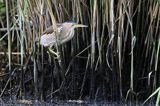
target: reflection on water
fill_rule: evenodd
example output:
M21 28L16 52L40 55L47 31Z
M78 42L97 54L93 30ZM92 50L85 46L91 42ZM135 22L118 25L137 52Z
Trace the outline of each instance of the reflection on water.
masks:
M59 101L45 102L41 102L34 100L7 100L9 101L0 99L0 106L142 106L142 103L139 103L135 102L137 103L129 102L126 103L122 102L90 102L79 100L75 100ZM148 103L143 106L154 106L154 104L152 103Z

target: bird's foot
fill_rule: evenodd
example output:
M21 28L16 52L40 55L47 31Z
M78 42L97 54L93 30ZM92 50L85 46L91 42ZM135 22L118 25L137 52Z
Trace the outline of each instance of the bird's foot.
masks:
M49 52L54 55L55 55L55 59L59 59L60 57L60 53L58 52L56 52L49 48Z

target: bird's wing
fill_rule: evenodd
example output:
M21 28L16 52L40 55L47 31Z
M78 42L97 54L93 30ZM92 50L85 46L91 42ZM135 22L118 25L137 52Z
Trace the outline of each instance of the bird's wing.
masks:
M53 30L53 26L51 26L47 28L42 34L42 35L49 34L50 34L56 31Z
M55 29L54 31L53 26L51 26L47 28L42 34L42 35L46 34L49 34L55 32ZM62 27L60 23L57 24L58 32L60 33L62 29Z
M42 35L40 40L40 44L46 47L49 46L53 46L56 42L56 38L54 34L55 33L50 33L52 34L46 34Z
M60 26L58 26L58 33L56 35L55 34L55 30L54 32L53 26L51 26L47 28L43 33L40 40L40 44L46 47L47 46L52 46L57 42L59 42L55 40L61 39L59 37L58 39L59 35L59 34L62 30L62 27ZM57 38L56 36L58 34Z

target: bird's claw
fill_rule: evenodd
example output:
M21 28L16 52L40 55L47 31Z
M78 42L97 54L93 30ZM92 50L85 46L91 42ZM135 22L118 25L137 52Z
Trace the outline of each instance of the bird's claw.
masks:
M56 51L55 56L56 54L55 59L59 59L60 58L60 54L61 53L57 52Z

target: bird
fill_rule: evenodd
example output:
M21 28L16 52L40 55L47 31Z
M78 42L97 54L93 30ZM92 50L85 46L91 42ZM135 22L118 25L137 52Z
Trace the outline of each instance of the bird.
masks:
M79 24L78 24L74 22L66 22L62 23L58 23L57 26L57 34L56 32L56 28L55 30L53 26L48 27L42 34L41 38L40 39L40 45L44 46L45 47L49 47L49 51L54 54L58 57L59 57L59 54L54 52L51 48L54 46L63 44L71 40L74 36L75 28L82 27L87 27L87 25Z

